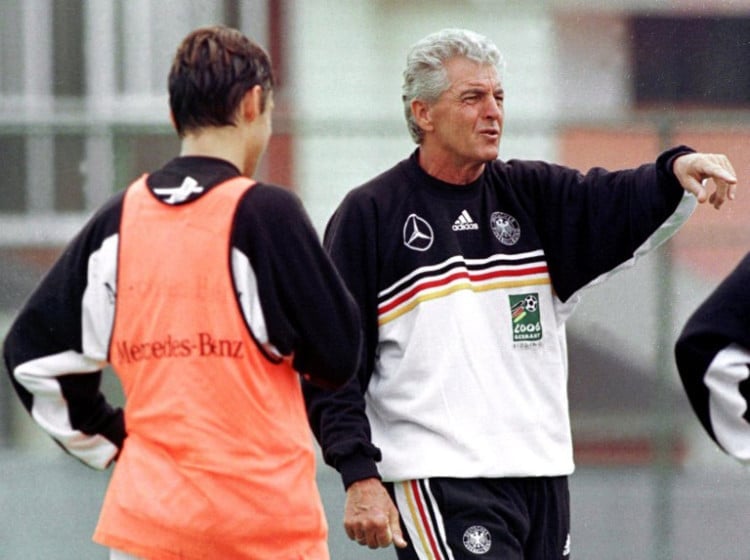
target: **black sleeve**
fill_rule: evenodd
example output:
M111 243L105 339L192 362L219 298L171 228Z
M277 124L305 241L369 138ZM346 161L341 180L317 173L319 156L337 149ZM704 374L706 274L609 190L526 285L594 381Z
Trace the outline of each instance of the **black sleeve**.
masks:
M86 288L89 257L107 237L116 233L119 222L119 197L93 218L68 246L22 307L10 328L3 345L4 362L14 387L26 409L35 413L35 417L62 448L90 466L102 468L107 466L123 443L126 435L122 410L109 405L100 389L101 372L106 356L87 356L83 348L82 299Z
M374 209L369 208L367 200L360 202L350 195L345 200L331 219L325 232L324 243L346 284L359 306L364 336L364 354L356 377L335 393L325 393L308 384L303 386L313 431L321 446L325 461L340 472L345 487L358 480L379 476L376 464L381 458L380 450L372 444L370 426L366 416L364 395L372 373L378 339L376 282L378 277L376 233L378 229Z
M329 388L341 386L353 376L360 359L361 337L357 307L323 247L300 201L294 194L275 186L259 184L251 188L240 203L232 243L248 255L257 278L259 295L268 331L269 342L285 355L292 355L295 369L313 382Z
M736 396L747 411L750 400L750 365L746 361L750 352L750 255L748 253L733 271L693 313L688 319L675 344L675 357L678 370L684 388L695 413L710 436L718 443L709 406L710 392L706 382L706 376L710 367L721 368L726 366L714 362L720 354L729 352L733 347L739 351L733 352L739 361L743 381L730 374L715 376L712 383L721 385L720 389ZM750 417L746 411L741 422L746 423L750 433ZM721 399L714 399L714 403L721 403ZM732 361L736 365L737 359Z
M523 187L518 190L519 195L529 197L525 205L530 208L546 254L554 287L559 297L564 301L584 286L632 258L636 250L656 232L675 211L685 192L672 173L672 162L677 156L691 152L690 148L680 146L660 155L655 163L628 170L610 171L596 167L583 174L573 169L538 162L520 166L508 161L512 180Z

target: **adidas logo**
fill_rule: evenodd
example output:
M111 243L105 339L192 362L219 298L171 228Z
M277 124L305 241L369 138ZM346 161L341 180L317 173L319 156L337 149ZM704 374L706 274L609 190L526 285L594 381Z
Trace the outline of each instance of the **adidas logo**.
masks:
M473 220L467 210L464 209L456 220L452 226L452 231L478 230L479 228L478 224Z

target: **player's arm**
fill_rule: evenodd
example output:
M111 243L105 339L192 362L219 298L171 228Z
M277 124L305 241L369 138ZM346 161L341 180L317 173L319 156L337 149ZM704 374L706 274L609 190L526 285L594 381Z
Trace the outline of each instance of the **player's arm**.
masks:
M303 386L311 425L322 449L325 461L340 472L346 492L344 527L350 539L370 548L387 547L392 544L398 547L407 546L401 532L398 512L380 479L377 464L381 457L380 451L372 442L369 422L365 413L364 395L373 369L378 338L377 315L377 253L375 213L367 210L368 203L347 198L328 224L324 240L325 245L359 307L364 336L363 357L356 377L336 392L325 392L309 384Z
M361 342L358 311L355 303L321 244L308 216L298 198L291 193L271 185L256 185L247 194L240 207L233 236L233 243L241 253L247 254L249 261L248 272L254 274L267 340L278 355L292 356L295 369L313 383L329 388L341 386L354 375L360 358ZM254 334L263 338L256 321Z
M354 481L379 477L376 461L380 461L380 451L372 444L370 426L365 411L365 401L364 397L374 365L378 334L377 319L377 244L374 238L378 229L371 213L348 197L328 223L324 238L324 245L357 305L361 322L358 328L364 335L363 354L356 376L335 392L322 391L308 384L303 385L311 425L323 451L323 456L327 463L339 471L347 489Z
M100 390L101 370L106 362L106 348L95 350L96 344L91 340L108 340L108 333L102 332L86 336L84 332L110 311L98 308L99 301L91 301L89 261L100 247L108 228L100 222L96 225L89 224L68 247L24 305L7 333L3 348L4 361L13 385L23 404L33 418L63 449L91 467L104 468L115 458L125 439L123 412L109 405Z
M746 288L750 282L750 253L741 261L737 267L692 314L686 323L675 345L675 358L680 377L691 404L697 416L712 439L726 452L742 462L750 463L750 416L748 412L750 400L750 291Z

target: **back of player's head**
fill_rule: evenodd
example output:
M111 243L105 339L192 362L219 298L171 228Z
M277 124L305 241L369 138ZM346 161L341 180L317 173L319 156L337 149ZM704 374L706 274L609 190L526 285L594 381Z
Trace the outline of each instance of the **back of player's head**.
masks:
M188 132L209 126L224 126L236 124L237 113L241 100L247 92L257 85L261 86L263 93L261 110L265 110L266 100L275 83L269 57L263 49L237 30L223 26L212 26L197 29L187 35L178 48L173 61L168 80L170 107L177 133L182 137Z

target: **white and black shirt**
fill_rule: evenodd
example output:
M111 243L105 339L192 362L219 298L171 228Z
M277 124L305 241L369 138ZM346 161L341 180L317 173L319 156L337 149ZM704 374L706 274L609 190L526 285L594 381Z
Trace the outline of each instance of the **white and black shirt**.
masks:
M116 302L118 266L138 266L138 262L119 262L118 245L124 191L113 196L75 237L22 308L7 335L3 350L5 363L24 406L64 449L92 467L105 468L121 449L127 432L122 411L111 406L100 391L101 373L107 363ZM294 369L320 385L338 386L350 378L362 354L358 309L324 250L297 196L274 185L258 183L248 190L236 208L230 240L217 239L216 251L226 251L226 267L231 267L238 302L251 335L270 361L291 357ZM227 161L205 157L179 157L147 177L148 189L165 204L188 204L241 173ZM175 240L175 250L190 250L182 246Z
M565 325L581 289L598 281L671 236L695 208L695 198L687 196L671 172L673 157L692 150L681 146L661 155L656 163L617 172L596 168L584 174L572 169L537 161L492 161L479 178L469 185L449 185L423 172L418 162L419 152L348 194L327 226L324 243L360 307L365 337L365 358L355 380L331 396L306 386L309 416L327 462L340 471L345 485L374 475L393 481L445 476L466 478L485 477L564 475L574 470L567 397L567 366Z

